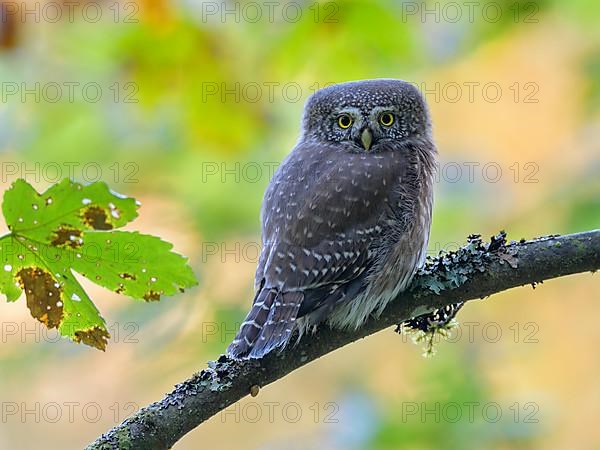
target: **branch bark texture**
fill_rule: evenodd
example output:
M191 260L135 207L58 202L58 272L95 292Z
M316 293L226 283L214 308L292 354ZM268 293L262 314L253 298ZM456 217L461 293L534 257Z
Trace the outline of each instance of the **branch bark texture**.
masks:
M169 449L184 435L220 411L249 394L283 377L298 368L340 347L416 316L453 303L483 298L514 287L538 283L548 279L582 272L593 271L600 269L600 229L577 234L543 237L534 240L506 243L503 232L485 244L479 236L469 236L467 245L455 252L446 253L429 261L414 279L410 289L400 294L378 318L372 318L360 329L353 331L334 330L322 325L314 335L304 337L296 346L292 345L280 353L273 353L260 360L234 361L222 356L216 361L210 361L208 367L180 384L161 400L143 408L88 446L88 450L137 449Z

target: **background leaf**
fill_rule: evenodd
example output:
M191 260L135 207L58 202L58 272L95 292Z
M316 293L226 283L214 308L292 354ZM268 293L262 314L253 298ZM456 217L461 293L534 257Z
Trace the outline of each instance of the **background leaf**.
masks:
M11 233L0 238L0 250L2 269L0 276L0 289L7 297L7 301L15 301L24 290L31 315L49 328L56 328L61 334L79 342L104 350L109 336L104 320L74 275L75 271L104 287L131 297L148 301L159 301L162 295L171 295L196 284L196 279L185 258L171 251L172 245L156 237L133 232L117 231L101 231L123 226L137 216L135 200L112 192L105 183L99 182L84 186L67 179L39 194L24 180L17 180L4 196L3 210Z

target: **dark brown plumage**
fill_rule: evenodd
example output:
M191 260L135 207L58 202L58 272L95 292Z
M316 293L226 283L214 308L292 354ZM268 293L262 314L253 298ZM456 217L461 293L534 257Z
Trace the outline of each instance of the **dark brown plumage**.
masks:
M227 352L234 358L259 358L274 349L285 347L295 330L302 335L307 329L325 321L335 327L358 327L372 314L379 314L388 302L407 286L416 270L424 261L431 220L433 176L436 152L431 136L429 116L423 98L414 86L400 80L370 80L335 85L317 92L306 103L301 139L276 172L265 193L262 210L263 246L256 273L257 291L252 308Z

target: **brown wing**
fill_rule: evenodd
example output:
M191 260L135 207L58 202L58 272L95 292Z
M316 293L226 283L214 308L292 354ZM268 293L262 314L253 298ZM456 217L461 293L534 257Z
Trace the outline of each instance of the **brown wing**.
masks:
M259 357L276 347L285 345L293 327L289 325L298 317L344 299L349 291L355 292L358 283L372 265L376 247L389 227L398 205L393 204L396 195L394 191L404 173L405 159L400 151L369 155L346 151L334 146L304 143L296 147L276 172L265 194L261 216L263 223L263 245L255 280L259 290L254 303L266 312L252 309L233 343L244 348L237 353L249 352L249 357ZM264 299L272 299L266 303L260 303Z

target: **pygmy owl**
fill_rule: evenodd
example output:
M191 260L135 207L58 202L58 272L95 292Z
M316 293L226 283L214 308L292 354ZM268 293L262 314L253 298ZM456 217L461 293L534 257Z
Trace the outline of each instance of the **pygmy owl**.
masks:
M410 83L390 78L351 82L330 86L314 93L306 103L300 137L297 144L275 173L265 193L261 212L262 226L262 247L255 278L256 293L252 307L227 352L231 358L259 358L276 348L284 348L296 330L299 337L323 321L336 328L359 328L370 315L379 315L390 300L407 287L417 269L424 263L430 230L433 195L433 180L437 152L431 136L431 125L427 106L419 91Z

